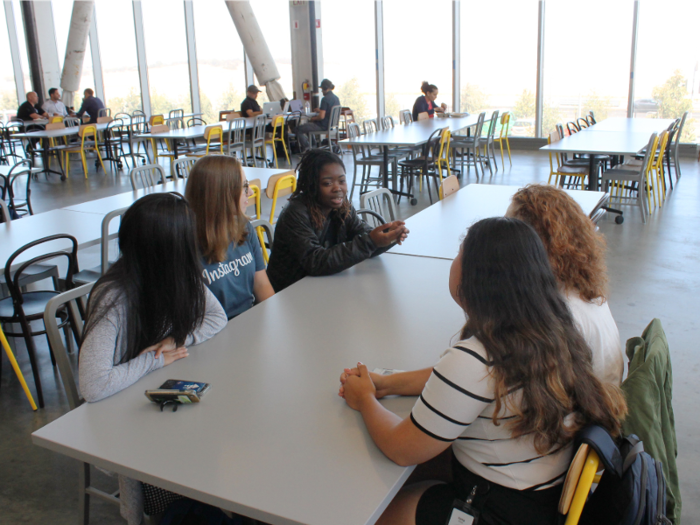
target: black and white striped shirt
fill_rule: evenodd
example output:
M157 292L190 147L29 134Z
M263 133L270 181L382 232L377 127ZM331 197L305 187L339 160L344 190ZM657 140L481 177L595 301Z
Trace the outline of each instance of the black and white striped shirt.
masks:
M453 442L453 450L458 461L472 472L500 485L519 490L534 490L548 488L563 481L572 458L572 444L555 448L544 454L537 453L531 436L525 436L515 439L511 437L508 421L515 417L507 407L502 409L502 415L498 426L493 424L491 417L495 408L494 386L486 351L479 340L473 337L460 342L444 353L432 373L412 411L411 418L415 425L427 434L436 439ZM520 402L521 391L517 390L510 394L508 401L517 406Z

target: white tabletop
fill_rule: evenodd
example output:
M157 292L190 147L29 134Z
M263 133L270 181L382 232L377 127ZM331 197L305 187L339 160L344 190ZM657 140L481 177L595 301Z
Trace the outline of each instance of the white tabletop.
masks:
M407 219L405 224L411 232L404 243L391 249L389 253L427 257L438 257L453 260L457 255L461 241L470 226L481 219L504 215L511 201L512 196L518 191L519 186L510 186L479 184L471 184ZM565 190L581 207L588 216L601 206L607 198L607 194L602 192L575 190Z
M584 153L608 155L634 155L647 146L652 132L607 131L603 130L593 131L583 130L549 145L543 146L540 150L547 151L577 153Z
M594 131L612 131L645 133L649 135L654 132L659 133L667 129L674 120L670 119L631 118L610 118L583 130L587 132Z
M412 471L388 460L371 441L359 413L352 411L337 394L338 378L343 368L361 361L372 367L412 369L434 365L464 322L464 314L448 293L449 260L382 255L332 277L308 277L232 320L221 334L191 351L189 357L148 375L129 388L98 403L83 405L32 434L34 444L274 525L361 525L374 523ZM199 406L181 406L176 413L162 412L142 394L172 377L210 382L212 390ZM384 399L383 404L403 417L409 414L415 398Z
M388 130L384 130L354 138L350 138L339 141L339 145L407 146L415 146L425 143L433 132L439 129L447 127L453 133L477 124L478 115L471 115L467 117L451 118L436 118L419 121L404 125L400 125Z
M79 248L84 248L99 243L101 238L101 217L94 220L86 220L86 215L63 209L59 209L26 217L6 223L0 224L0 269L4 268L9 257L18 249L32 241L45 237L58 234L67 234L76 238ZM70 249L70 241L57 241L50 244L41 245L25 253L13 263L13 269L33 257L52 251ZM116 233L118 228L117 221L113 221L111 233Z
M71 126L63 129L49 130L42 130L24 133L13 134L13 137L22 138L55 138L78 134L80 127L78 126ZM108 127L109 123L101 123L97 124L93 124L98 131L103 131Z
M76 212L95 214L103 216L112 211L122 208L130 206L138 199L148 194L152 193L176 191L184 195L187 183L186 179L179 179L175 181L169 181L164 184L159 184L151 188L125 192L107 197L70 206L63 209ZM243 167L246 178L250 181L258 180L260 182L262 191L266 189L269 180L273 177L295 173L291 169L275 169L265 168Z

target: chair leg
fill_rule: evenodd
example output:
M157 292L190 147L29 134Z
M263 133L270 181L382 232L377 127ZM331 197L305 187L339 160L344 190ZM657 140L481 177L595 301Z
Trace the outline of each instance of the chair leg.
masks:
M352 203L352 199L356 182L357 170L357 165L355 161L353 164L354 171L353 169L353 179L351 187L351 191L349 199Z
M87 162L86 158L85 153L82 149L80 153L84 171L84 175L87 180L88 177L88 173Z
M80 462L79 471L79 525L89 525L89 516L90 496L86 489L90 486L90 464Z
M507 147L508 154L510 166L512 167L511 150L510 152L509 140L507 136L506 135L505 139Z
M29 356L36 388L39 407L44 408L43 392L41 385L40 378L36 356L36 350L31 332L30 324L25 317L20 318L20 323L23 333Z

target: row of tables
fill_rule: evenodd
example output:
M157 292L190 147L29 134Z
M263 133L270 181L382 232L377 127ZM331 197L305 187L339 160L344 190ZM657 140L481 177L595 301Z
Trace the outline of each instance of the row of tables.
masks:
M502 215L518 187L472 184L406 220L410 235L404 244L336 275L305 278L229 322L221 334L190 350L190 356L143 378L129 388L98 403L84 404L33 433L33 443L54 451L274 525L370 525L375 522L413 471L389 461L375 446L358 412L351 410L337 394L339 376L343 368L361 361L372 367L412 369L433 365L465 321L463 311L453 302L448 290L449 267L467 227L480 218ZM172 378L210 382L212 390L200 404L162 413L142 393ZM608 198L602 192L569 191L586 213L593 214ZM415 397L391 397L380 402L403 418L411 411Z

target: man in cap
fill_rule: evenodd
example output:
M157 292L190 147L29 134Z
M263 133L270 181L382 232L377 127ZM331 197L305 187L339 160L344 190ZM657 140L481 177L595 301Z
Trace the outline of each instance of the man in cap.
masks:
M262 114L262 110L256 99L258 94L261 90L255 85L249 85L246 94L247 96L241 104L241 113L243 117L254 117Z
M309 148L309 140L308 133L314 131L324 131L328 130L331 110L334 106L340 106L339 98L333 93L334 85L330 80L324 79L320 85L323 95L317 115L309 119L308 123L298 127L297 134L299 142L303 151Z

